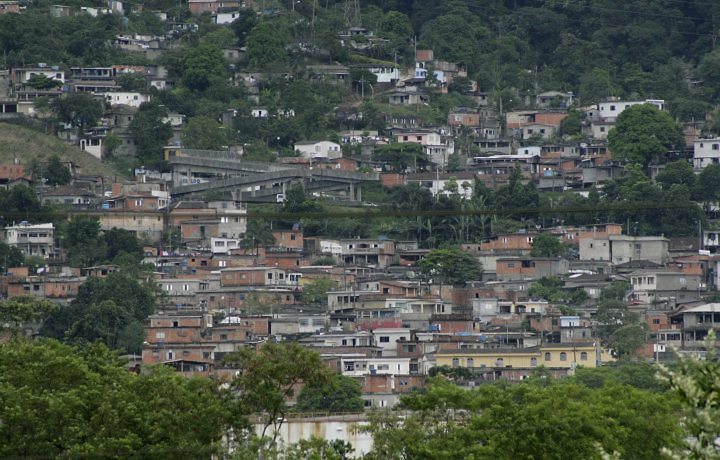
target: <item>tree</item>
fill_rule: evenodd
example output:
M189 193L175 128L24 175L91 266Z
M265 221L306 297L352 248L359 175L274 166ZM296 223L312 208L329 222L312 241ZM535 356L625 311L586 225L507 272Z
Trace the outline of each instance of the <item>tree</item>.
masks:
M128 127L128 130L136 146L139 160L148 166L156 166L162 164L163 160L163 149L173 134L171 126L162 120L168 115L167 108L154 101L142 104Z
M312 283L304 285L302 291L302 299L303 303L313 305L327 305L327 292L338 286L336 281L326 277L322 277L313 281Z
M245 46L248 35L257 23L257 16L253 10L247 9L241 9L239 13L239 17L231 23L230 27L236 36L240 47Z
M45 299L41 299L31 296L20 296L0 301L0 332L7 330L12 336L17 337L24 328L32 326L42 322L45 318L57 308L57 304Z
M265 247L275 244L275 239L272 230L267 222L257 219L253 219L248 222L246 230L239 244L240 248L245 249L245 250L254 248L256 259L258 256L259 247Z
M720 200L720 165L712 164L704 168L697 177L697 181L693 191L693 198L699 201L710 202L714 202Z
M373 154L373 160L391 166L393 171L398 172L425 170L430 162L421 145L414 143L393 143L375 147Z
M301 383L311 386L321 386L330 380L330 370L322 361L318 353L304 348L296 343L275 343L267 342L256 351L246 348L225 357L225 363L238 372L231 385L232 389L239 392L239 401L244 410L258 415L263 425L262 437L266 437L268 428L273 427L272 440L276 439L280 427L288 410L287 400L294 396L295 387Z
M720 409L717 403L720 384L720 361L717 357L717 351L715 345L716 334L712 329L707 337L705 345L705 356L692 354L677 355L677 364L672 368L660 366L660 378L670 386L672 391L680 400L683 413L682 425L684 433L683 443L675 448L668 449L665 453L671 455L674 460L684 459L703 460L716 459L720 457L720 448L716 442L720 434Z
M115 263L118 259L129 256L134 260L135 264L139 264L144 256L144 250L143 246L134 233L125 229L112 228L103 232L103 239L107 248L106 261Z
M566 245L556 236L546 233L542 233L533 238L531 253L531 257L557 257L564 253L566 249Z
M479 280L482 274L482 265L477 258L459 249L432 249L417 263L424 278L438 284L463 284L472 280Z
M79 129L80 134L84 133L86 127L95 125L104 112L103 104L98 99L87 93L76 92L57 97L50 102L50 107L60 121L67 123Z
M116 79L117 84L125 91L136 92L142 92L146 91L146 81L145 77L142 73L134 72L129 73L124 73L117 76Z
M117 134L113 131L108 133L105 139L104 146L107 156L112 157L115 153L119 147L123 146L123 142Z
M191 118L183 129L183 146L187 148L210 150L219 150L227 148L229 141L229 137L227 133L226 127L219 123L211 117L201 116Z
M210 380L197 378L187 379L162 365L139 375L127 371L125 363L103 346L74 348L52 340L44 341L17 340L0 347L0 421L0 458L34 458L135 457L140 452L149 458L208 458L222 454L222 438L229 430L240 427L239 420L232 418L232 401L227 392ZM189 429L178 430L179 425Z
M626 305L622 301L616 300L602 300L598 306L595 318L598 324L598 336L603 339L608 339L619 329L624 326L632 325L638 323L639 319L638 315L630 311Z
M410 412L401 418L393 414L379 414L372 417L369 429L373 436L373 449L366 459L452 458L545 459L602 459L602 451L616 453L627 459L646 460L659 458L663 447L677 445L679 432L672 405L666 396L616 384L609 384L597 389L588 388L568 381L550 382L546 379L534 379L515 385L483 385L476 389L467 390L437 377L430 381L425 391L412 393L402 398L401 406Z
M218 79L223 79L226 75L228 71L227 63L221 49L210 43L204 42L188 49L184 49L178 62L174 67L174 70L181 75L181 82L183 86L191 90L198 91L203 91L209 88L213 80Z
M577 110L568 110L568 116L563 119L560 124L559 133L562 136L577 136L581 134L581 113Z
M46 76L42 74L33 74L30 78L25 84L30 87L40 91L50 90L62 85L62 82Z
M668 190L674 184L681 184L687 186L691 191L696 184L696 177L694 173L693 168L686 160L679 160L677 161L668 163L665 167L656 177L656 181L661 185L664 190Z
M665 162L668 150L684 147L684 137L681 129L672 119L669 114L649 104L641 104L626 108L617 118L615 126L608 134L608 145L615 159L631 163L637 163L646 167L651 161Z
M14 267L21 266L24 261L24 256L21 250L16 246L11 246L4 242L0 241L0 265L3 274L7 273L10 267Z
M106 278L91 278L81 285L75 298L72 303L53 312L44 323L40 332L42 336L82 343L87 342L102 341L109 347L133 353L141 352L144 337L142 333L142 322L155 311L155 292L152 285L140 282L123 272L113 272Z
M61 233L64 247L65 247L70 263L74 266L88 267L104 261L107 254L107 247L100 235L100 222L96 219L79 218L68 221L61 229Z
M305 385L299 393L294 409L301 412L340 412L344 413L351 412L361 412L364 407L364 402L361 397L361 386L359 382L352 378L338 374L334 374L327 384L313 386Z
M258 69L262 69L279 64L284 64L288 58L286 47L288 39L285 27L278 19L272 20L265 19L260 21L251 30L247 38L247 53L250 65Z
M49 159L44 175L48 185L65 185L70 183L72 179L72 176L69 169L62 163L57 155L52 155Z

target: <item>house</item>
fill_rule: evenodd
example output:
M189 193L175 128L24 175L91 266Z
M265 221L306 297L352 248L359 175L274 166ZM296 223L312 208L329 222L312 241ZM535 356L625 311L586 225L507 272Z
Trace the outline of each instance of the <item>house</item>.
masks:
M3 0L5 1L0 1L0 14L19 13L20 9L19 2L15 1Z
M704 291L706 286L702 282L702 275L685 273L663 269L645 269L631 272L629 276L632 288L631 299L637 301L645 303L652 303L667 302L671 304L686 302L698 299L700 290Z
M569 262L563 258L541 257L508 257L497 259L496 265L497 280L519 280L561 275L567 273L569 269Z
M99 199L95 194L84 188L72 186L56 186L56 187L43 191L40 195L42 205L53 204L68 207L75 209L90 209L94 208L98 205Z
M621 235L609 235L604 238L586 237L579 240L580 260L588 260L609 261L614 265L636 260L645 260L661 264L666 263L669 259L669 239L662 236L648 236L644 237Z
M449 126L456 127L479 127L481 123L479 110L462 107L456 109L449 112L447 122Z
M672 324L680 324L682 328L682 349L703 349L705 340L709 331L720 329L720 303L708 303L701 305L682 309L670 314Z
M239 10L243 3L238 0L188 0L188 8L192 15L200 15L203 13L209 13L214 14L218 12L221 8L225 8Z
M538 366L544 366L554 375L567 375L578 366L593 368L597 367L602 363L612 359L608 351L598 348L596 344L592 342L577 343L543 344L538 347L520 348L498 348L460 349L441 349L436 354L436 366L461 367L470 369L482 375L484 380L494 380L498 379L521 380L528 377Z
M39 224L33 224L23 221L16 225L9 226L5 228L5 240L6 244L16 247L22 252L25 257L34 256L40 256L46 259L51 259L55 257L54 234L55 229L53 223Z
M311 80L336 81L350 81L350 68L342 65L308 65L306 69Z
M457 195L465 199L472 199L475 176L474 172L464 171L458 172L442 172L444 173L435 172L408 174L405 180L406 184L410 184L414 183L424 188L429 189L434 196L444 195L449 196Z
M393 264L395 261L395 243L393 240L381 239L348 239L341 240L342 250L341 257L344 264L350 265L373 266L383 268Z
M596 103L596 112L592 114L596 117L609 122L614 122L621 113L627 108L635 105L650 104L661 110L665 109L665 100L649 99L642 101L626 101L612 100Z
M351 68L356 69L365 70L376 76L378 84L395 84L400 78L400 71L398 67L391 64L386 65L380 64L359 64L351 66Z
M385 96L389 104L394 105L417 105L427 101L427 96L419 92L416 87L406 87L386 93Z
M220 25L226 25L230 24L240 17L240 10L235 10L233 11L222 12L218 12L213 15L212 19L215 24Z
M521 139L527 139L535 137L539 137L543 139L549 139L553 137L557 132L558 126L554 125L538 123L529 123L521 127Z
M702 170L702 169L711 164L720 164L720 138L709 138L707 139L699 139L693 142L693 166L696 171Z
M539 94L536 96L535 101L536 106L540 108L565 108L569 107L575 103L576 99L575 95L571 92L548 91Z
M328 141L303 141L299 142L296 142L293 149L300 154L303 158L310 159L320 158L325 159L336 159L342 157L342 150L340 145L334 142Z
M25 84L33 77L41 75L49 79L57 82L61 85L65 83L65 72L57 66L48 66L42 63L35 67L25 67L13 68L10 74L11 80L14 84Z
M121 105L139 108L141 104L151 101L151 95L137 92L104 92L103 96L108 104L112 106L117 106Z

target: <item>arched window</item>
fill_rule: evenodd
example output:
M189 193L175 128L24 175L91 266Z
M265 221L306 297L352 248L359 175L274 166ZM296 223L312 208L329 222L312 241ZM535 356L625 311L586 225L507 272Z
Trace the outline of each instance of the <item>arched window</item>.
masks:
M567 361L567 353L565 352L561 352L560 355L560 361Z
M551 361L551 353L549 352L545 352L544 355L544 360L547 361Z
M455 367L459 367L459 358L453 358L452 362L452 366Z
M504 359L502 358L497 358L496 363L496 367L504 367Z
M588 353L586 352L581 352L580 357L581 361L587 361L588 359Z
M532 357L530 361L530 366L533 367L537 366L537 359L536 357Z
M470 368L474 368L474 359L472 358L468 358L467 361L467 367Z

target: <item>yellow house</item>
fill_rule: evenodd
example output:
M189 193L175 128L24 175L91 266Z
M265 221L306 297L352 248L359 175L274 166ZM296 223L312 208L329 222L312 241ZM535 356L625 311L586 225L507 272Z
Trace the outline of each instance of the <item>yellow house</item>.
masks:
M436 366L463 367L474 369L493 369L497 370L518 369L530 370L536 367L543 366L550 369L569 370L579 366L594 368L603 362L613 360L609 352L598 347L592 342L586 343L544 344L542 346L517 349L477 349L443 350L438 351L436 355Z

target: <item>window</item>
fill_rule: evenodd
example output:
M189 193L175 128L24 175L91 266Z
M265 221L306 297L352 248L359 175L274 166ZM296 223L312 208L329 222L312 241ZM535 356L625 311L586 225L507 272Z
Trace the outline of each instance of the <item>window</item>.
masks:
M606 128L604 127L600 127L599 131L604 133Z
M452 367L459 367L459 358L453 358L452 361Z
M561 352L560 355L560 361L567 361L567 353L565 352Z
M467 367L469 368L473 368L474 366L474 359L472 358L468 358L467 361Z
M164 339L165 337L165 333L163 332L156 332L156 339Z
M656 324L660 324L660 319L658 318L654 318L652 321L652 323L658 325Z
M551 353L549 352L545 352L544 355L544 361L551 361Z
M173 321L173 328L178 328L179 326L179 322L177 321Z
M537 359L536 357L532 357L530 361L530 366L533 367L537 366Z
M720 144L712 144L712 149L715 150L720 150Z
M380 342L383 343L390 343L389 336L380 336L379 339Z
M581 352L580 357L581 361L587 361L588 359L588 353L586 352Z
M504 367L504 359L502 358L497 358L495 363L496 367Z
M616 110L616 106L614 105L610 105L610 111L614 111Z

